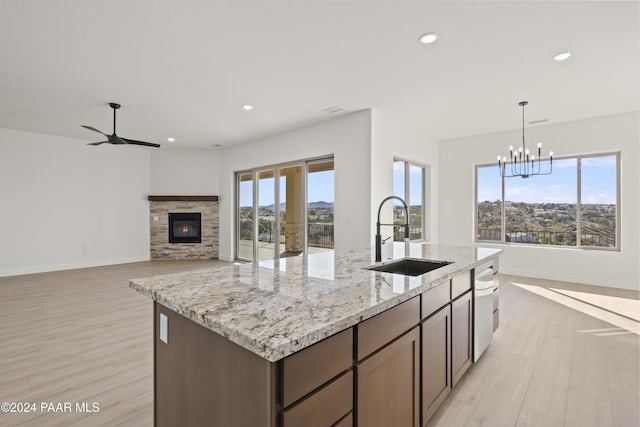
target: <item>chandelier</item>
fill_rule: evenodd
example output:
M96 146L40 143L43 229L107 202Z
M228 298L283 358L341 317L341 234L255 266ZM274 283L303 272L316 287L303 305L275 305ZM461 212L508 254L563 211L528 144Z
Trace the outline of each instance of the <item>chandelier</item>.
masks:
M537 147L538 151L538 155L537 159L526 147L525 136L525 116L524 107L529 103L526 101L522 101L518 103L522 108L522 146L515 151L512 145L509 148L510 153L508 159L499 155L497 156L500 175L507 178L518 176L522 178L528 178L535 175L548 175L552 173L553 152L549 152L549 165L543 173L541 166L541 150L542 144L538 142Z

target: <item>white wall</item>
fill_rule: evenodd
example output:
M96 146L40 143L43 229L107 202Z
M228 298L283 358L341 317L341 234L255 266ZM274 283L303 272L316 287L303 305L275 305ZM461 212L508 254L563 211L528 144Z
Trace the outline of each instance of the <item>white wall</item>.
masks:
M615 252L543 247L523 245L496 245L504 250L500 267L502 272L526 276L640 290L640 252L639 163L639 118L637 112L566 123L526 128L527 141L541 141L558 156L616 151L621 150L621 252ZM473 244L474 165L495 162L497 154L506 153L509 145L517 146L521 135L521 129L508 132L444 141L440 143L440 242L445 244L468 245Z
M335 248L355 247L369 244L370 240L370 165L371 111L365 110L246 144L233 147L220 151L220 259L233 260L235 248L235 224L234 220L235 204L235 190L234 173L241 170L328 155L334 155L335 179Z
M0 276L138 261L149 259L149 232L147 195L150 187L150 150L139 147L125 147L106 145L97 147L87 146L85 141L5 129L0 129L0 257Z
M178 150L156 150L151 152L151 195L219 195L219 159L221 155L216 151Z
M371 238L373 243L376 230L375 227L379 205L384 198L393 194L393 178L392 174L394 157L410 160L423 165L427 167L427 208L426 212L427 220L427 239L432 243L437 243L439 239L438 220L439 178L438 160L439 156L439 141L419 133L379 111L374 108L372 116L371 196L372 200L371 211ZM382 222L388 223L392 222L390 209L383 209ZM380 231L383 236L391 236L391 231L387 228Z

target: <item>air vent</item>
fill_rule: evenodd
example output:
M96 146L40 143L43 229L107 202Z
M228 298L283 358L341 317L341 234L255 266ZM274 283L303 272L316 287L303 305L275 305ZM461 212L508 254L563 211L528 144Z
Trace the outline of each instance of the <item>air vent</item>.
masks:
M338 106L332 106L321 111L330 114L332 114L343 110L344 109Z

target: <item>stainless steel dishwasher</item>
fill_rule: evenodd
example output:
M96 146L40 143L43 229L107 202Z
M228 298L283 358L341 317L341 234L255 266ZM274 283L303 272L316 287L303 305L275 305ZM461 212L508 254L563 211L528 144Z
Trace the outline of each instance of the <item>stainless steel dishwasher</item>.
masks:
M475 363L490 344L493 336L493 284L494 276L497 272L492 263L488 263L477 266L475 277L473 292L474 304L474 347L473 360Z

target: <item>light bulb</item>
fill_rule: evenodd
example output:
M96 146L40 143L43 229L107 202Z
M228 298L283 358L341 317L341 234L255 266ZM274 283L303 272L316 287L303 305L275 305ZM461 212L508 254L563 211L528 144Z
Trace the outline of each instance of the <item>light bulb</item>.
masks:
M499 161L501 160L501 156L499 154L497 157L498 162Z
M537 147L540 148L541 148L542 145L541 142L538 142Z
M512 151L513 151L513 146L509 146L509 150Z
M529 149L526 149L525 151L525 155L529 155Z
M551 157L553 156L553 152L551 150L549 153L550 158Z

